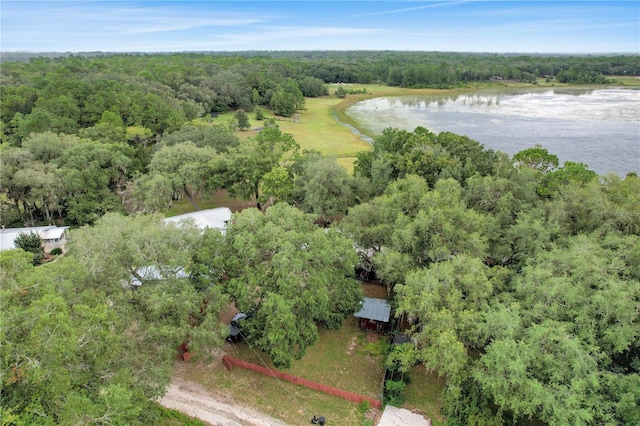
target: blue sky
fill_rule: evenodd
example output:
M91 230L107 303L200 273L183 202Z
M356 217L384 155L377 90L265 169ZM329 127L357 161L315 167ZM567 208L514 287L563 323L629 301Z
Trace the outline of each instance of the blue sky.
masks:
M0 0L0 49L4 51L91 51L144 52L278 50L386 50L549 53L640 53L640 1L302 1L56 1Z

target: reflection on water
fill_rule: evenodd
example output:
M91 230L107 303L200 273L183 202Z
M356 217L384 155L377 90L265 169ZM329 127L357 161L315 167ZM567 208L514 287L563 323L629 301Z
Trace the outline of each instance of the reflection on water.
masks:
M350 107L347 112L365 128L377 134L389 126L412 131L416 126L423 126L434 132L449 131L468 136L480 142L487 148L503 151L511 155L539 143L559 157L561 161L583 162L599 174L613 172L623 176L629 171L640 171L640 90L616 88L600 89L564 89L488 91L450 95L442 97L430 96L418 97L414 96L379 98L362 101Z

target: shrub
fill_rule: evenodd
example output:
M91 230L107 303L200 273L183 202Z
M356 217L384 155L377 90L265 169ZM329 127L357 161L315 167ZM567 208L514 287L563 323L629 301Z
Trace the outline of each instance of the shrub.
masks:
M406 385L403 381L399 381L387 380L385 384L385 389L384 396L386 404L394 406L399 407L403 404L404 400L404 392Z
M50 254L56 256L61 255L63 252L61 248L57 247L50 251Z
M33 265L38 265L42 263L45 257L45 254L42 240L38 234L34 232L28 233L20 233L14 240L15 246L33 254Z

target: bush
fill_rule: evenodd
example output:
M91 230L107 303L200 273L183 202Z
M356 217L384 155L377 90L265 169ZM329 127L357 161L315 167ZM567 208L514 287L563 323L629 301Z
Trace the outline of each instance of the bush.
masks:
M33 265L39 265L44 261L45 255L43 244L42 240L38 234L34 232L28 233L20 233L14 240L14 244L16 248L20 248L27 252L33 253Z
M50 251L50 254L56 256L61 255L63 252L61 248L57 247Z
M385 389L384 394L385 404L391 405L396 407L400 407L404 401L404 392L406 385L403 381L397 381L387 380L385 384Z

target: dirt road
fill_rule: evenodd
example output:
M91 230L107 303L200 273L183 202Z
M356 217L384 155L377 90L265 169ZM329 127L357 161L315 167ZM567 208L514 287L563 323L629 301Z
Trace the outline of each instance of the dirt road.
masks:
M196 383L173 379L164 397L158 402L165 407L177 410L214 426L290 426L283 422L258 412L251 408L237 404L222 395L215 395Z

